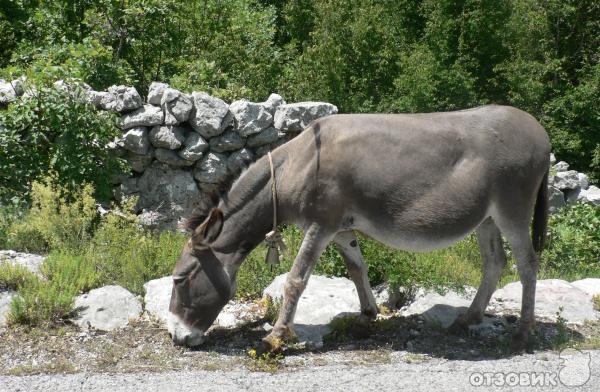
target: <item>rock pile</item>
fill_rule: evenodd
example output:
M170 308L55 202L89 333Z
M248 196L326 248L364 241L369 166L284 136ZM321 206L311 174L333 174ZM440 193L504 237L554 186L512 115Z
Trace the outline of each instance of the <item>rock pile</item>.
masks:
M551 154L551 162L552 166L548 183L549 191L550 211L554 212L568 204L574 203L578 201L595 205L600 207L600 189L592 184L590 187L588 177L584 173L580 173L574 170L569 170L569 164L563 161L557 162L553 154Z

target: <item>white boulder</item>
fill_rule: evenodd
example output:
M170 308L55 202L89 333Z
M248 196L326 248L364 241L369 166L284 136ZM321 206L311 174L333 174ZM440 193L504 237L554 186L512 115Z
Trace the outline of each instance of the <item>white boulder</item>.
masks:
M163 123L164 115L163 110L159 107L151 105L144 105L136 110L127 114L123 115L119 121L119 125L122 130L126 130L134 127L143 126L149 127L162 124Z
M234 102L230 105L229 109L233 116L235 129L241 137L246 137L250 135L256 134L272 125L273 123L273 116L265 106L263 103L255 103L245 100L239 100Z
M593 308L591 297L579 288L563 280L555 279L550 279L546 280L538 280L536 287L536 295L535 312L536 318L546 319L556 321L558 313L568 323L581 324L588 320L597 320L597 315ZM489 306L497 313L504 313L506 312L519 314L521 306L522 287L520 282L514 282L508 284L494 293Z
M192 92L193 108L190 114L189 122L194 130L207 139L220 134L232 123L232 117L229 111L229 105L219 98L213 97L203 92Z
M78 326L85 329L92 328L104 331L109 331L126 326L130 319L137 319L142 312L142 307L140 301L131 293L122 287L115 285L111 285L92 290L88 293L80 296L75 299L74 308L77 314L73 320Z
M277 108L274 118L274 127L284 132L300 132L313 121L319 118L337 113L338 109L336 106L329 103L319 102L301 102L297 103L282 105Z
M354 283L346 278L332 278L316 275L311 275L299 301L294 321L294 329L300 340L316 344L322 343L322 338L331 331L329 324L334 318L349 314L360 314L360 304ZM263 296L269 296L277 301L282 301L287 274L283 274L276 277L272 283L263 291Z

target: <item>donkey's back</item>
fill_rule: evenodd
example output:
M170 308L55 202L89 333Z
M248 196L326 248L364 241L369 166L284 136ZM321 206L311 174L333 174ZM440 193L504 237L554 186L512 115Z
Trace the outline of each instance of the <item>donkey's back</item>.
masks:
M526 113L511 107L491 105L469 110L443 113L386 115L370 114L336 115L317 120L298 137L284 146L290 158L282 181L292 194L303 194L294 201L301 204L299 215L344 229L357 229L389 245L408 250L428 250L444 247L465 236L489 216L495 215L501 220L519 221L528 225L540 184L547 170L550 148L547 134L535 119Z

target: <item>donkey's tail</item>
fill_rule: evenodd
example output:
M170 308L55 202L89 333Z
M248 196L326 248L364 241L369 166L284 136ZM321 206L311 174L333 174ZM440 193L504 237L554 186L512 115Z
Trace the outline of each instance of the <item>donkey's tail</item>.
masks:
M532 239L534 250L539 254L543 249L546 237L548 217L549 213L548 188L548 181L549 173L547 170L538 191L535 207L532 226Z

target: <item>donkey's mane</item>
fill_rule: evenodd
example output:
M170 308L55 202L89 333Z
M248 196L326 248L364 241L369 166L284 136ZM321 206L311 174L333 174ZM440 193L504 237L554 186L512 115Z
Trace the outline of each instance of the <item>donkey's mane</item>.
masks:
M236 196L232 199L237 200L236 205L229 209L229 215L242 208L248 200L255 196L251 189L250 184L244 186L240 186L240 182L247 174L252 175L252 170L263 157L261 157L242 170L232 183L228 191L222 194L218 198L218 200L213 207L220 204L218 203L222 200L226 206L230 203L230 194L231 190L236 189ZM208 215L207 211L205 212L195 213L181 223L180 228L186 231L193 231L204 222Z

